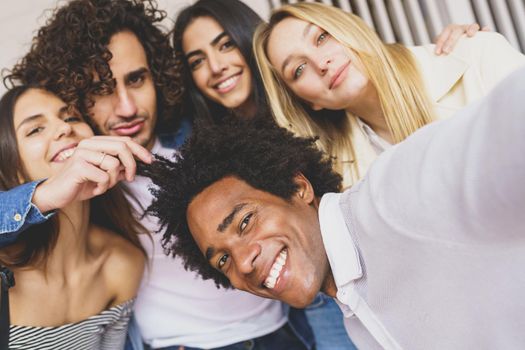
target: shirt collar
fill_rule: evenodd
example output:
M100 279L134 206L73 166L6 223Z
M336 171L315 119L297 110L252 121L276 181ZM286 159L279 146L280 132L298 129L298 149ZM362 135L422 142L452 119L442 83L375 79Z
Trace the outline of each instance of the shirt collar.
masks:
M425 84L428 94L433 102L437 102L448 93L461 78L470 64L452 52L447 55L443 55L437 56L433 51L434 45L430 46L410 47L411 52L414 54L416 60L419 65L419 69L422 75L422 79Z
M327 193L321 199L319 210L319 218L322 238L336 285L338 289L352 281L361 278L363 274L358 251L348 231L339 203L342 194L338 193Z

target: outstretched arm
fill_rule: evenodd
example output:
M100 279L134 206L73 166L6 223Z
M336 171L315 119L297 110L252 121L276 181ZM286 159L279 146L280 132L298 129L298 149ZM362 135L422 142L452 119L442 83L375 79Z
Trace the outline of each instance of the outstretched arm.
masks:
M504 235L516 237L525 233L525 155L525 67L514 72L495 87L493 91L482 100L458 112L454 117L423 127L405 140L382 154L369 170L364 184L372 195L371 199L381 216L395 227L410 227L413 234L439 239L470 242L473 237L484 237L488 240L499 239Z

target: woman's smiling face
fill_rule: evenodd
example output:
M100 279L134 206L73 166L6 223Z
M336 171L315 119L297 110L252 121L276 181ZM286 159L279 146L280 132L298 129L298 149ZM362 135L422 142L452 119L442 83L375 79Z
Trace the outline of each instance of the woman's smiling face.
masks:
M361 61L354 51L346 47L321 28L309 22L292 17L287 17L275 25L268 39L267 50L269 60L288 87L300 98L307 102L314 109L346 109L357 99L362 98L370 81L365 74Z
M211 17L206 16L194 19L186 28L182 36L182 48L196 86L204 96L229 109L243 108L244 105L251 103L252 85L252 74L249 67L237 46L219 23Z
M83 139L93 136L92 130L78 113L69 113L66 104L53 94L44 90L32 88L23 93L18 99L14 108L14 125L19 154L26 171L31 180L47 178L61 170L65 161L72 155L78 143Z

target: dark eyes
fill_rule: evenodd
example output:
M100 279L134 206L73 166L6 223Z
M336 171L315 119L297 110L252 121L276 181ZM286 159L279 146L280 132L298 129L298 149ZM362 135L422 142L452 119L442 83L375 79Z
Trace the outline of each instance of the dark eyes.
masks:
M226 37L225 41L221 43L219 43L218 47L218 51L221 52L227 52L234 48L236 48L236 45L234 41L227 37ZM189 66L192 71L198 68L203 63L206 58L205 54L201 51L202 52L197 55L202 56L196 58L191 61L187 61Z
M235 47L236 47L235 43L230 39L228 39L228 40L221 45L220 44L219 50L222 51Z
M194 60L190 62L189 61L189 66L191 70L195 70L204 60L203 58L198 58Z
M253 215L253 213L250 213L245 216L240 223L239 228L240 232L243 232L248 225Z
M132 86L141 86L145 79L144 73L139 75L134 76L130 76L128 80L128 84Z
M64 119L65 122L81 122L84 120L81 117L77 116L69 116Z
M221 256L217 263L217 268L221 270L223 268L227 261L229 257L229 255L227 254L225 254Z
M35 134L38 133L44 129L45 128L38 126L40 127L37 127L30 129L28 133L27 132L26 136L30 136Z
M83 122L83 119L79 116L75 115L71 115L64 118L63 121L67 123L72 123ZM31 136L41 132L43 129L44 131L44 126L37 126L32 128L27 132L26 137Z

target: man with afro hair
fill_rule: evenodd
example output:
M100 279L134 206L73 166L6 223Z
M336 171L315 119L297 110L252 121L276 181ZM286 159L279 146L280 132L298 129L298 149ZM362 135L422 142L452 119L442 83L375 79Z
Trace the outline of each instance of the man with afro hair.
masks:
M181 150L176 164L161 158L143 171L153 179L155 200L149 209L166 228L164 246L184 259L186 267L221 286L238 288L263 297L277 299L298 307L306 307L320 290L336 298L344 314L347 330L359 349L454 349L493 348L520 349L525 343L525 217L525 159L522 154L525 147L525 68L503 82L484 100L463 110L454 118L428 125L380 156L363 180L343 193L336 193L340 188L340 177L332 171L330 161L317 150L313 140L294 138L289 132L260 123L232 122L228 125L200 128Z

